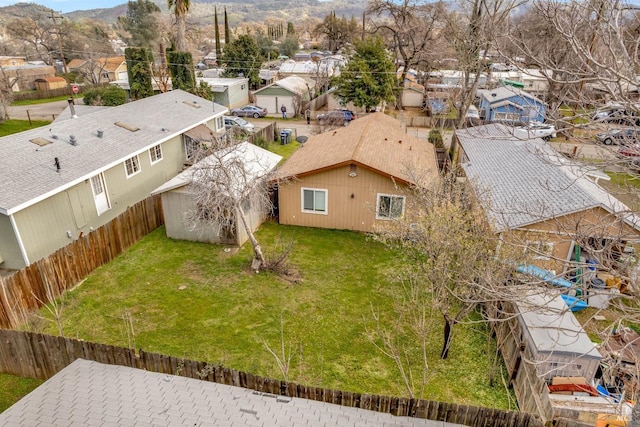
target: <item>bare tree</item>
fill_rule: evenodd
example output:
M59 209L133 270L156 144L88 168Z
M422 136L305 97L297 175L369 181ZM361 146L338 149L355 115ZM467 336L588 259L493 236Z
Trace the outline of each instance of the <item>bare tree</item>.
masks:
M442 2L432 3L420 0L403 0L399 2L391 0L373 0L368 3L367 14L372 21L373 32L381 35L386 41L388 47L395 53L398 64L402 66L399 78L399 84L402 89L409 68L421 66L430 69L432 58L428 56L431 46L439 36L443 27L444 7ZM397 107L402 109L402 94L400 90L397 100Z
M56 36L57 32L54 24L43 12L39 12L29 17L17 18L7 24L6 29L7 33L15 40L22 41L25 45L30 47L34 56L50 65L53 64L52 53L58 49L57 40Z
M187 213L187 218L197 227L216 227L222 232L233 229L241 224L247 234L254 250L255 258L253 269L257 271L269 268L269 264L253 231L249 217L252 211L265 216L271 205L269 194L269 181L279 157L264 151L264 154L252 149L248 142L237 144L232 140L224 138L212 147L198 156L203 159L190 168L190 184L193 188L194 210Z
M0 67L0 102L2 105L2 111L0 115L0 124L4 121L9 119L8 107L13 100L13 87L19 77L11 78L3 67Z

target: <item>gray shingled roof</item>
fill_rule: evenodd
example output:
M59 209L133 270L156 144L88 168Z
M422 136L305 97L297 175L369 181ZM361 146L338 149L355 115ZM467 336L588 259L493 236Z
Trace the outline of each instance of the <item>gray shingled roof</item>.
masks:
M640 218L630 213L629 208L588 178L590 172L584 167L570 161L559 154L541 139L522 140L512 136L506 126L489 125L457 131L456 135L464 152L465 156L462 166L480 198L484 203L496 232L520 227L600 206L610 212L622 214L630 225L640 229Z
M398 426L453 427L461 425L406 417L396 417L391 414L341 406L329 403L265 394L242 388L125 367L109 365L78 359L0 415L0 425L15 426L128 426L259 426Z
M122 105L87 114L72 120L64 120L39 128L0 138L0 147L2 151L0 158L0 213L10 214L66 189L100 172L123 162L133 155L143 152L153 146L170 139L199 124L204 123L226 111L226 107L216 104L214 110L212 102L180 90L176 90ZM45 138L53 143L41 147L31 142L35 138ZM120 122L140 129L134 132L114 124ZM53 159L58 157L61 167L60 172L56 172ZM74 135L77 141L75 146L69 142L70 135ZM99 129L105 133L101 139L96 134Z

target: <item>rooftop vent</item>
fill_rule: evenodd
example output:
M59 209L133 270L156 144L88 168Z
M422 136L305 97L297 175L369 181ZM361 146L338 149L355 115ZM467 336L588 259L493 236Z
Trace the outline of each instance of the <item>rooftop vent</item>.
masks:
M139 130L139 128L122 122L114 122L115 125L130 131L133 132L135 132Z
M97 131L97 135L100 139L101 138L104 136L104 131L102 129L98 129Z
M77 145L77 140L75 136L74 135L70 135L69 137L69 141L71 145Z
M198 105L194 100L193 102L183 101L184 104L194 108L201 108L201 105Z

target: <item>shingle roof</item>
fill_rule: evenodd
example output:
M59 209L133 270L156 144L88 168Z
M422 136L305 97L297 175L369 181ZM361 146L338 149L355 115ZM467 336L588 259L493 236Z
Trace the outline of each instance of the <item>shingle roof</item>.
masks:
M521 96L538 102L544 105L544 102L527 92L511 86L501 86L494 89L488 90L479 90L477 93L486 99L492 104L515 96Z
M0 425L19 426L23 425L92 426L117 425L122 426L145 425L218 427L226 426L325 426L454 427L461 425L415 418L394 416L390 414L310 400L274 395L206 381L77 359L0 415Z
M601 206L609 212L622 214L630 225L640 229L640 218L631 214L626 206L587 177L592 173L586 167L573 163L559 154L541 139L522 140L512 136L506 126L493 124L456 131L456 135L467 159L461 164L480 199L484 202L488 214L496 231L517 228L547 220Z
M352 121L347 126L309 137L308 141L293 154L278 171L281 177L301 176L352 163L366 167L408 183L415 183L438 175L434 146L428 142L406 133L400 121L382 113L373 113Z
M214 113L212 102L182 91L177 90L122 105L87 114L72 120L57 121L49 125L0 138L0 147L2 151L0 158L0 213L11 214L74 185L131 157L180 134L223 113L227 108L217 104ZM52 142L41 147L30 141L40 138ZM133 132L115 124L120 122L140 129ZM59 159L61 170L57 173L54 164L55 157ZM77 142L75 146L70 143L70 135L74 135ZM97 130L103 130L103 138L97 136Z

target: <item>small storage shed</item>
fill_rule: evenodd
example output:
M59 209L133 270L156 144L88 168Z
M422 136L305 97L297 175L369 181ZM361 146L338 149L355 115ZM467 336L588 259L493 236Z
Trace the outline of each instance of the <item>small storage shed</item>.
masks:
M232 186L251 188L253 182L258 179L262 179L275 168L282 157L252 144L248 142L243 142L231 149L226 148L224 154L217 153L205 158L153 191L152 194L161 194L167 237L174 239L215 243L231 244L240 246L249 238L236 212L235 219L228 223L215 226L204 226L194 225L187 217L189 213L195 211L196 207L193 195L196 190L191 183L194 172L206 170L207 165L211 165L214 171L218 162L225 161L234 162L240 159L244 164L244 176L236 176L237 182L231 183ZM243 204L243 210L252 230L256 230L266 217L266 212L250 203L247 197ZM245 189L237 189L242 193ZM212 177L212 183L216 178Z
M588 385L592 383L602 357L597 349L566 304L559 293L545 289L528 292L524 298L515 302L521 328L523 340L531 350L537 370L539 376L549 382L555 377L584 377Z
M40 78L35 80L35 84L36 90L49 90L61 88L65 88L67 86L67 82L64 78L60 77L49 77L45 78Z
M274 83L258 90L254 94L255 104L266 109L269 116L280 116L283 104L286 108L287 116L291 118L304 111L300 110L304 104L310 100L310 96L309 89L312 85L307 82L304 78L293 75L277 81Z

